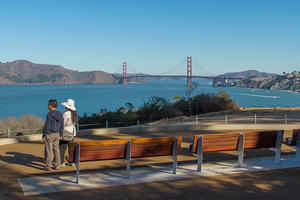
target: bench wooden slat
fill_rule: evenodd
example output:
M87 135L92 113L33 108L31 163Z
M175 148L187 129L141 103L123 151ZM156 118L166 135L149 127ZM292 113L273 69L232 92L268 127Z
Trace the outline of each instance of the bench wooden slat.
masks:
M115 145L122 144L124 145L125 143L125 146L128 140L122 139L116 139L114 140L107 140L91 141L86 141L80 142L81 146L92 146L107 145ZM75 146L74 147L75 149Z
M220 143L204 143L203 147L205 148L210 147L215 147L230 146L235 146L239 143L236 141L226 141L222 143L218 142Z
M160 137L158 138L137 138L131 139L131 143L134 144L142 143L143 144L150 143L154 143L156 144L162 142L173 142L174 140L174 138L172 137Z
M231 150L235 150L237 149L237 145L229 145L231 146L227 146L213 147L205 147L207 148L203 149L203 152L209 152L224 151Z

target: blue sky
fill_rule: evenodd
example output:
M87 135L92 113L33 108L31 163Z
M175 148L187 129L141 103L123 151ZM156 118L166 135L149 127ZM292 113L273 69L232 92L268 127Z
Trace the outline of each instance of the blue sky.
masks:
M175 67L174 74L185 73L185 66L184 61L187 55L193 57L194 74L214 75L230 71L240 71L250 69L279 73L286 71L300 70L300 1L284 0L216 0L199 1L185 0L180 1L172 0L126 0L122 1L112 0L79 0L0 0L0 62L8 62L19 59L25 59L37 63L58 64L67 68L81 71L96 70L101 70L109 72L121 72L122 62L127 60L129 73L138 72L154 74L161 74Z

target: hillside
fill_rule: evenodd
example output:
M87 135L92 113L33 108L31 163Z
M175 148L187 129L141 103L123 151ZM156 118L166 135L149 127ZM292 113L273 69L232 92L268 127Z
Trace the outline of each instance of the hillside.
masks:
M246 70L248 71L236 72L232 72L219 75L218 77L236 78L245 78L256 77L260 77L265 78L272 77L276 76L276 74L263 72L260 72L256 70Z
M58 65L38 64L33 63L25 60L18 60L13 62L1 63L0 61L0 84L114 84L120 82L117 78L108 73L101 71L95 71L81 72L67 69L63 67Z
M296 73L292 73L294 74L278 75L274 77L264 78L249 78L242 81L234 84L234 87L239 87L256 88L274 90L288 90L296 92L300 92L300 74Z

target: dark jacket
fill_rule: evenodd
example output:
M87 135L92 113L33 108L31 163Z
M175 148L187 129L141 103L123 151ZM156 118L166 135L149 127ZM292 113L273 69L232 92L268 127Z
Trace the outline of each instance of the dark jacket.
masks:
M60 112L56 110L51 110L47 115L47 116L44 127L43 132L43 137L48 134L55 133L59 133L61 137L64 127L64 123L63 116Z

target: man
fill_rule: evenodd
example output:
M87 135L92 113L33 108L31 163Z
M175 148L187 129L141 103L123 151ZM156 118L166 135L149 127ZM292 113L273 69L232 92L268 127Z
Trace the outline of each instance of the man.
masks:
M52 163L54 164L53 168L55 169L59 169L60 165L60 161L59 142L60 138L63 132L64 124L63 116L60 112L56 110L58 103L56 99L51 99L48 104L48 108L50 111L47 115L43 131L43 134L42 139L44 140L45 146L45 150L44 154L45 158L45 170L50 171L51 171L52 167ZM54 154L54 161L53 163L52 154Z

